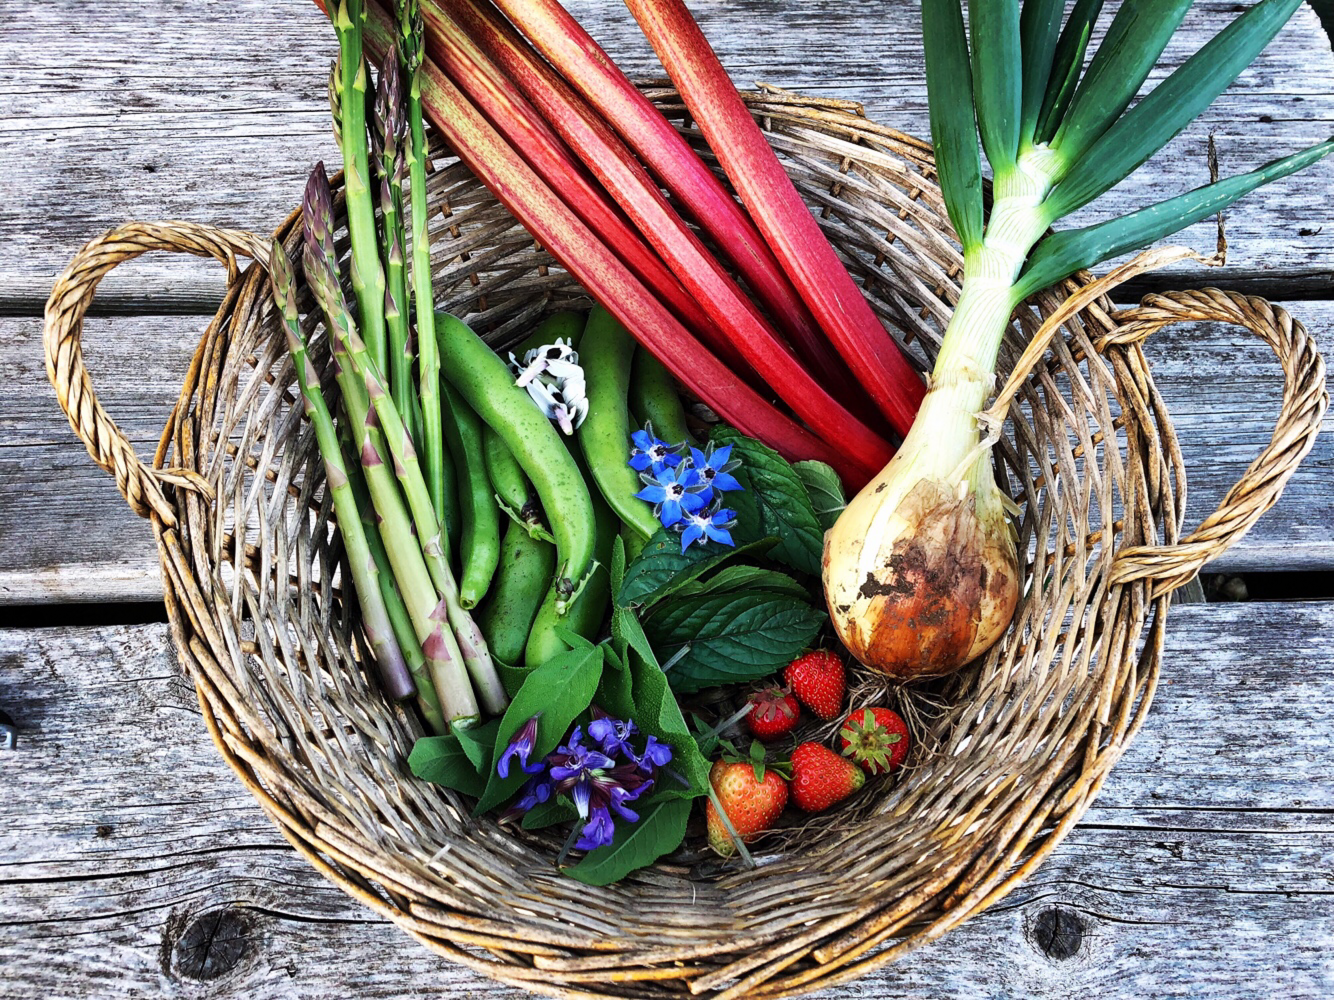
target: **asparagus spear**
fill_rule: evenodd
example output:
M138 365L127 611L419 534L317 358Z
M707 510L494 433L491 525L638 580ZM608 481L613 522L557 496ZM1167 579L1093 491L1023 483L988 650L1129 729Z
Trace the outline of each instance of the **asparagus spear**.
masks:
M404 153L406 138L403 101L396 50L392 45L384 60L378 83L373 122L378 137L376 166L380 184L379 198L383 223L381 247L386 268L385 318L388 337L388 367L381 369L387 373L394 402L415 441L419 441L417 392L413 371L415 351L410 331L407 280L405 272L402 185L406 169Z
M478 706L455 637L447 626L449 603L438 595L395 479L385 462L390 453L370 402L369 382L351 361L350 347L367 354L342 294L333 265L331 196L322 163L311 174L302 211L307 247L303 260L309 285L326 318L345 409L381 529L381 535L390 564L423 651L447 720L478 716Z
M312 423L326 471L326 476L350 565L354 588L361 607L363 626L371 645L382 686L391 699L403 700L418 692L403 653L397 641L381 588L381 568L374 559L358 510L349 475L337 438L332 416L322 394L319 377L310 361L301 331L294 276L287 254L281 243L275 239L272 244L269 272L274 299L279 308L306 414Z
M337 0L332 18L340 44L339 71L336 81L338 108L339 145L343 156L349 234L352 246L351 277L365 339L371 355L383 370L387 351L384 314L385 278L378 252L374 209L371 195L366 114L368 71L363 49L363 30L367 15L363 0Z
M386 551L380 536L374 508L361 476L351 475L350 480L354 498L371 555L379 572L379 584L393 632L417 687L419 707L430 729L438 735L447 734L448 728L409 614L396 585ZM355 465L357 454L347 422L343 421L339 428L339 439L346 461L349 455Z
M440 363L434 328L434 301L431 280L430 251L427 230L427 206L424 123L421 93L420 69L425 57L425 36L420 0L399 0L397 7L400 40L398 51L406 84L406 107L409 136L403 147L410 180L412 275L415 310L422 419L422 447L424 452L427 485L438 518L451 530L445 514L454 505L449 502L448 491L453 487L446 473L442 427L440 385Z

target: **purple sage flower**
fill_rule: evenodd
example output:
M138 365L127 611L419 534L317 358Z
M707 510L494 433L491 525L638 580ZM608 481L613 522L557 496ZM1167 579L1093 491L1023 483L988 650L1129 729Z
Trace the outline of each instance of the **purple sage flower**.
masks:
M496 772L503 779L509 778L510 761L518 757L522 770L529 774L537 774L545 769L545 762L539 761L530 763L529 759L534 750L540 713L531 718L514 736L497 761Z

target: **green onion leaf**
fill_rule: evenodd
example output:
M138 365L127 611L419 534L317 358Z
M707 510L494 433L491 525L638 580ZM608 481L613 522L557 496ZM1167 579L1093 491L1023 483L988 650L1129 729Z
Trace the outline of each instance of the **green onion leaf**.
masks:
M1051 145L1063 153L1068 163L1077 162L1085 152L1120 116L1131 103L1191 5L1192 0L1124 0L1075 93L1069 109Z
M1083 69L1084 59L1093 26L1103 6L1103 0L1078 0L1058 40L1034 136L1035 144L1049 143L1061 125Z
M983 235L983 209L981 169L974 120L971 75L965 29L959 0L923 0L921 8L931 133L943 196L949 216L966 254L981 246Z
M995 174L999 176L1013 170L1018 152L1022 95L1021 53L1018 0L981 0L969 4L974 100L978 128L984 150Z
M1261 0L1229 25L1116 122L1085 153L1049 195L1044 208L1050 223L1090 202L1129 175L1201 113L1250 64L1300 5L1301 0Z
M1088 268L1113 257L1137 250L1177 232L1224 209L1257 187L1302 169L1334 151L1334 138L1307 149L1269 163L1253 171L1212 183L1116 219L1081 229L1058 232L1046 238L1032 254L1014 289L1016 303L1081 269Z
M1020 32L1023 71L1022 86L1021 143L1032 143L1053 66L1053 58L1061 27L1065 4L1063 0L1025 0L1021 11Z

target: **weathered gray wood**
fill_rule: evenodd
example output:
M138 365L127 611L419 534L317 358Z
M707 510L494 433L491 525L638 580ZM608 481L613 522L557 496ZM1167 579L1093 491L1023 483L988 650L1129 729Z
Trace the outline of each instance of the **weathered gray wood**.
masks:
M0 163L5 164L8 195L0 206L0 309L35 313L49 290L51 279L84 241L125 220L177 217L268 232L296 205L304 175L315 158L337 158L328 131L324 68L334 52L331 32L306 0L251 0L229 5L224 21L214 7L181 1L147 4L118 0L95 4L58 0L28 7L0 40L8 114L0 130ZM710 2L691 5L738 83L764 80L812 93L857 99L876 120L923 135L928 132L916 4L858 0ZM1326 137L1334 111L1334 57L1314 14L1304 8L1253 68L1158 160L1075 221L1091 221L1204 182L1204 139L1214 130L1224 170L1240 170ZM1334 223L1328 209L1328 165L1256 193L1230 214L1231 263L1204 280L1248 287L1270 296L1334 294L1326 262L1334 248ZM141 262L136 278L115 274L107 281L104 308L151 311L209 307L220 293L221 275L211 263ZM623 6L608 0L580 0L569 5L628 71L646 76L662 73ZM1197 48L1235 14L1236 3L1198 2L1165 57L1169 67ZM1200 279L1200 267L1184 264L1148 281L1159 286ZM1203 223L1178 238L1201 250L1213 249L1213 228Z
M0 755L7 817L0 832L0 990L13 999L139 996L234 998L357 996L518 996L437 959L330 887L286 846L211 749L188 687L176 674L164 626L0 632L0 700L21 726L18 751ZM1328 996L1334 988L1334 823L1334 785L1326 765L1334 748L1334 652L1322 638L1334 628L1334 604L1186 606L1172 613L1163 686L1145 727L1109 780L1096 808L1033 879L999 906L891 968L828 997ZM177 946L195 920L222 911L234 920L213 943L214 980L198 981L182 974L200 957Z
M155 599L161 595L157 562L148 525L131 513L116 491L112 480L92 463L55 404L44 370L38 318L0 318L0 604ZM1218 503L1270 437L1278 405L1281 377L1268 349L1236 327L1198 326L1169 328L1149 348L1156 373L1182 439L1189 470L1189 523L1198 523ZM170 316L91 318L86 325L88 359L96 386L110 412L137 444L142 456L150 456L177 392L194 343L207 321L199 316ZM1215 562L1213 570L1230 572L1334 568L1334 435L1325 434L1294 479L1282 500L1237 547ZM1318 337L1334 325L1334 302L1290 303Z

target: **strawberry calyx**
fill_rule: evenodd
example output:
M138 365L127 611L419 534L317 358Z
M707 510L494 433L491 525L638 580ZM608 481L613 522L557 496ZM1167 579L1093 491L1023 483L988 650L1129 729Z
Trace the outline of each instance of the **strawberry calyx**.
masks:
M718 740L724 751L720 759L727 763L749 763L753 768L756 782L763 782L766 772L771 771L777 774L785 780L790 780L792 776L792 769L790 761L769 761L766 749L759 741L753 739L744 755L729 740Z
M902 733L892 731L876 719L874 711L868 708L848 716L840 732L843 754L873 774L885 773L891 770L895 763L896 750L905 737Z

